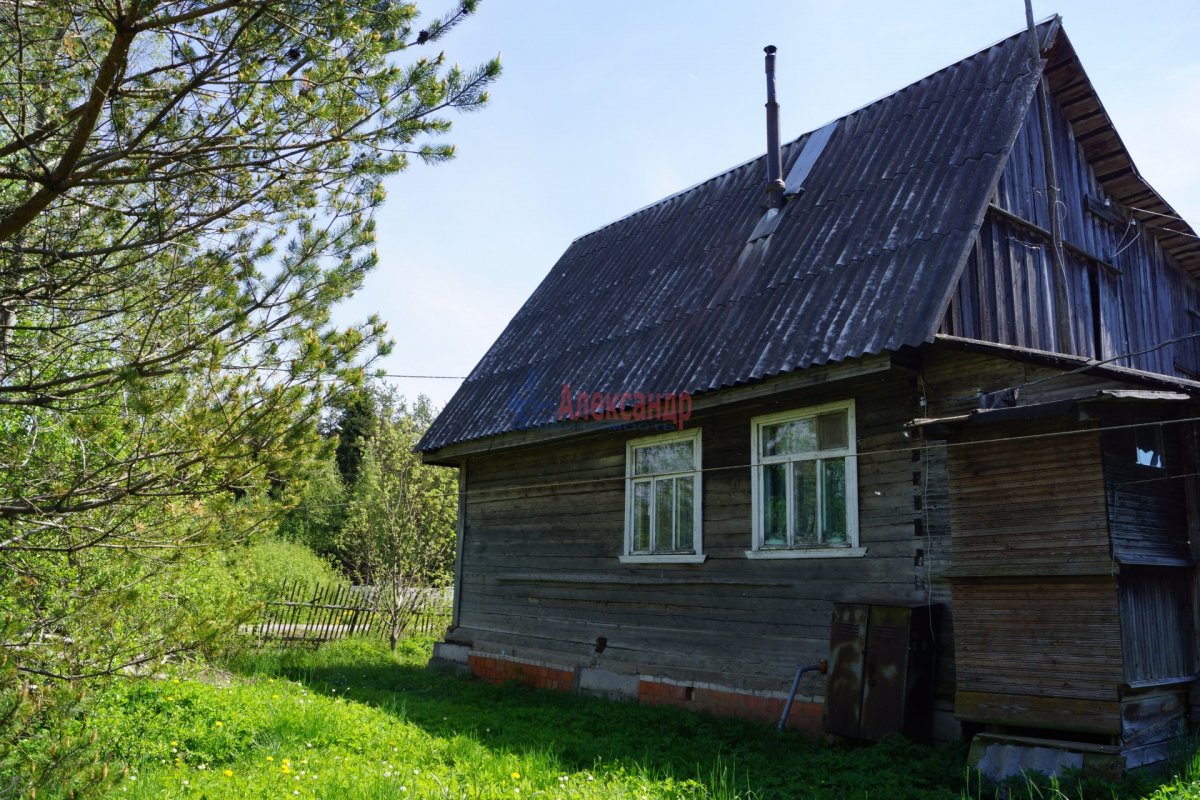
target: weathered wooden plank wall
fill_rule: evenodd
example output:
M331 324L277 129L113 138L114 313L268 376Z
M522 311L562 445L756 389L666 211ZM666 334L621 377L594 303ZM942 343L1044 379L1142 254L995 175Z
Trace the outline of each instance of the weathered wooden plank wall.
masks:
M1200 377L1200 337L1159 347L1155 346L1200 330L1200 286L1164 251L1154 232L1141 225L1128 226L1129 212L1107 194L1085 156L1059 103L1052 103L1050 118L1058 181L1073 340L1069 352L1099 358L1137 352L1114 363L1180 377ZM1049 351L1068 352L1057 342L1041 132L1036 105L1030 109L1000 181L993 202L942 327L944 333Z
M1053 431L1057 422L1003 427L1003 441L960 442L949 451L953 552L950 572L956 621L956 657L958 672L956 711L960 718L977 722L1117 734L1121 725L1119 687L1124 679L1115 563L1110 554L1100 433L1082 433L1061 440L1024 438ZM996 440L995 429L979 434Z
M1189 542L1187 474L1195 471L1184 449L1191 427L1170 421L1189 412L1163 403L1135 405L1101 404L1091 408L1083 421L1073 415L965 429L948 443L952 540L950 576L955 618L957 685L955 711L961 719L1005 731L1047 730L1065 738L1108 737L1131 766L1160 759L1187 724L1187 679L1194 671L1194 567ZM1119 388L1110 380L1083 374L1064 374L1039 366L935 346L922 349L921 369L931 416L952 415L975 407L973 393L1021 385L1025 404L1092 395L1100 388ZM1134 424L1163 424L1161 444L1149 439L1166 460L1163 470L1137 464Z
M1103 439L1108 496L1107 503L1115 558L1123 564L1170 566L1186 566L1191 564L1183 480L1177 477L1181 474L1183 425L1169 424L1163 428L1161 442L1165 466L1157 468L1140 465L1135 459L1136 446L1134 429L1119 428L1105 432ZM1137 418L1127 414L1108 417L1110 425L1132 424Z
M833 601L872 598L947 600L949 593L940 575L948 559L943 457L926 464L920 445L903 437L903 426L918 410L916 382L909 371L898 370L705 411L687 423L703 431L703 548L709 559L703 564L623 565L618 560L623 540L625 442L641 433L609 432L561 443L474 457L469 460L459 626L453 636L521 657L543 657L560 664L596 666L618 672L652 674L746 689L786 689L797 665L827 658ZM744 554L751 547L750 420L757 415L849 398L856 398L860 531L866 557L750 561ZM823 678L811 675L801 692L823 695Z
M1132 389L1128 382L1081 372L1068 372L1024 361L937 345L921 349L921 375L927 392L928 406L925 414L934 418L966 413L979 407L978 392L990 393L1020 386L1020 403L1031 404L1085 397L1106 389Z
M955 578L978 577L1113 574L1113 563L1109 551L1108 523L1103 500L1103 471L1099 436L1093 433L1073 436L1064 441L1024 440L971 443L953 448L950 453L953 547L951 571ZM1038 431L1038 427L1022 426L1026 432Z
M1190 592L1191 570L1180 568L1154 568L1124 568L1120 578L1120 604L1123 646L1127 681L1136 684L1190 676L1194 673L1191 652L1193 626L1191 616Z
M1161 430L1160 437L1147 436L1163 460L1161 468L1137 463L1135 429L1124 426L1152 421L1128 411L1109 414L1103 440L1108 512L1114 558L1121 564L1120 605L1127 682L1138 684L1180 678L1194 674L1192 588L1194 570L1188 529L1186 487L1181 476L1190 471L1185 462L1183 443L1188 437L1188 427L1178 423L1142 429L1145 434Z

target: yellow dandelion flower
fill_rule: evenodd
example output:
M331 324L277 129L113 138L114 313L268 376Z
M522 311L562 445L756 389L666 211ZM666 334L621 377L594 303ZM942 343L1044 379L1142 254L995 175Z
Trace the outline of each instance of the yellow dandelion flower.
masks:
M273 756L268 755L266 758L266 761L271 762L275 761L274 760Z
M520 773L517 771L515 771L511 773L511 777L515 780L519 780L521 777Z
M228 777L232 777L234 772L230 769L225 769L223 772L224 776Z
M174 696L172 695L167 695L166 698L167 701L172 701L174 700Z
M214 723L215 727L219 728L223 726L223 722L219 720Z
M177 747L178 745L178 741L176 740L172 740L171 742L171 746L173 747Z

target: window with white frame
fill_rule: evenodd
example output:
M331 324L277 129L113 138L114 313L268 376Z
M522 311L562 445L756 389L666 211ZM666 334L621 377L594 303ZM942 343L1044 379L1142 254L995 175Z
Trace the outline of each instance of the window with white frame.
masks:
M655 561L703 562L701 531L701 447L700 429L634 440L628 443L626 457L626 503L625 548L621 560L626 562Z
M853 401L849 401L758 417L752 420L752 478L753 550L746 553L750 557L797 557L863 555L866 551L858 547L856 438Z

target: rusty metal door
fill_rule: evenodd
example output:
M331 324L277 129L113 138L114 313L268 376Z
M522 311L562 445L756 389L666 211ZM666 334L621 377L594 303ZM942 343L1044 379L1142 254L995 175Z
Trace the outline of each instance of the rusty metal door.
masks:
M899 732L904 729L907 694L907 675L909 660L910 636L912 611L908 608L894 606L872 605L869 617L869 632L866 652L860 732L860 738L873 741L888 733Z
M830 668L826 689L825 731L837 735L874 741L889 733L900 733L917 741L929 740L931 732L936 646L934 631L938 628L938 606L909 601L866 601L854 603L835 603L831 634Z
M825 730L838 735L857 738L859 734L859 722L861 717L863 694L864 660L869 624L870 605L835 604L831 633L830 665L826 689Z

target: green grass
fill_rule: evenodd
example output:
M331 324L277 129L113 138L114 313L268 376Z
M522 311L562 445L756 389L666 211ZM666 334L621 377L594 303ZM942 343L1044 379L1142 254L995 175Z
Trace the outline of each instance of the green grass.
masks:
M947 798L995 796L967 786L961 747L924 748L897 739L870 746L832 746L760 725L512 686L501 687L426 671L427 643L404 643L397 659L376 642L346 641L314 651L274 651L245 657L221 680L173 678L117 684L100 698L91 719L113 762L128 764L128 771L109 793L113 797L154 798L529 798L714 798ZM1023 798L1133 797L1131 787L1042 785L1020 786L1009 796ZM1200 800L1197 764L1183 776L1158 788L1152 800Z

